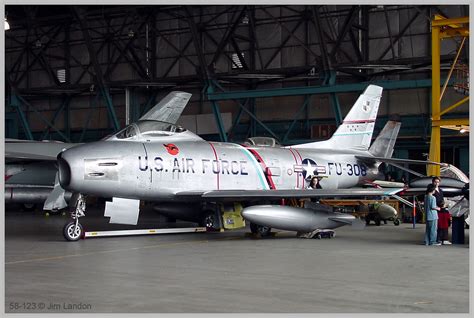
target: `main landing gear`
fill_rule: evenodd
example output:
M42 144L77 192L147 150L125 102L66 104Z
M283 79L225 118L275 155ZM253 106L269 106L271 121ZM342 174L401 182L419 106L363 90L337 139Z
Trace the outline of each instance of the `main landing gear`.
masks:
M309 239L314 238L318 239L327 238L332 238L336 236L336 232L330 229L316 229L316 230L309 232L297 232L297 237L300 238L307 238Z
M262 237L266 237L271 235L271 228L267 226L258 225L253 223L250 223L250 229L253 234L258 234Z
M85 216L86 203L84 195L81 194L77 194L77 199L74 201L76 202L75 206L74 211L71 212L71 217L73 220L65 225L63 229L63 234L66 240L71 241L76 241L84 237L84 230L79 222L79 218Z

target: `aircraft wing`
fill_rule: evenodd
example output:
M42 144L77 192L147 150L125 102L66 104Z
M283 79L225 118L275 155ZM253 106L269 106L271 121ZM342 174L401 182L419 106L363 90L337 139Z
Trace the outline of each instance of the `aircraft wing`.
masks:
M425 165L429 164L443 166L448 166L448 164L431 161L404 159L394 158L378 157L368 156L364 156L356 155L355 158L356 158L363 161L367 163L373 163L381 161L381 162L397 164L416 164Z
M426 188L406 188L397 195L404 196L415 196L422 195L426 194ZM441 187L442 190L445 197L450 197L464 195L465 193L466 192L462 189L450 187Z
M48 142L39 141L5 140L5 158L8 160L14 159L23 160L35 160L56 161L57 155L62 151L80 144L74 143Z
M243 200L248 201L266 199L274 199L309 198L345 197L383 196L389 196L398 193L403 190L402 188L394 189L375 189L353 188L351 189L336 189L332 190L326 189L311 189L271 190L219 190L199 192L180 192L175 195L179 198L184 199L204 200L202 201L213 200L220 201Z
M192 95L192 94L184 92L173 91L164 98L156 105L140 118L139 120L154 120L173 124L177 124L176 123Z

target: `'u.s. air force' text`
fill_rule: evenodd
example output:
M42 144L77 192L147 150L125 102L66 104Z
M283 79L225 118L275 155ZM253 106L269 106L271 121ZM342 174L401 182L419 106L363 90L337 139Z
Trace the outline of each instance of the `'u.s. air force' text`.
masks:
M207 159L195 160L191 158L175 158L166 161L159 157L149 160L147 156L138 156L139 164L139 169L142 171L153 170L159 172L186 173L219 174L248 175L247 165L247 161L243 160L238 161L234 160L228 161L230 160L219 159L215 160Z

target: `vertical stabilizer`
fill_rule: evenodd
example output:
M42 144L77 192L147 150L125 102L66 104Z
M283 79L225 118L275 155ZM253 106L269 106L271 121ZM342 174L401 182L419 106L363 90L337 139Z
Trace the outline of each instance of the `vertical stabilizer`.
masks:
M370 147L369 151L372 155L376 157L380 157L391 158L398 135L400 129L401 123L394 121L388 121L376 139Z
M375 85L369 85L359 97L344 119L343 123L339 127L329 140L292 146L296 148L329 148L367 150L369 149L381 98L383 88Z
M173 91L166 96L138 120L155 120L175 124L179 118L182 112L193 94L177 91Z

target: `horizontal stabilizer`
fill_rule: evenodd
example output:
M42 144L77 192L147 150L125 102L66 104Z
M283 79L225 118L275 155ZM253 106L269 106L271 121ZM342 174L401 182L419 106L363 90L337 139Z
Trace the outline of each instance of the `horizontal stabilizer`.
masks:
M369 149L369 152L374 156L388 158L392 156L397 137L400 129L401 123L394 121L388 121L373 143Z

